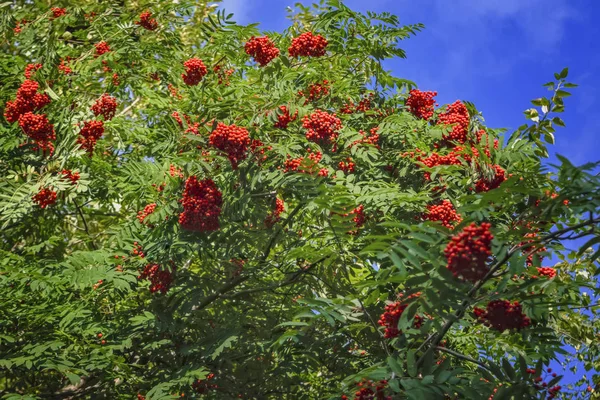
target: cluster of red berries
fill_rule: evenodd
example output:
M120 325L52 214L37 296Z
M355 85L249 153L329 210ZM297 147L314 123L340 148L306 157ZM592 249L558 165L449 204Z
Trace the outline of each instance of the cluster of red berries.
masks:
M266 161L268 158L266 152L272 150L272 146L265 146L263 142L258 139L253 139L250 146L250 150L256 159L259 165Z
M48 150L51 154L55 148L52 142L56 137L53 125L48 120L46 114L34 114L31 112L27 112L19 117L19 125L25 134L34 140L36 147L44 150Z
M52 190L51 188L42 188L38 193L32 196L32 200L39 205L39 207L43 209L50 205L54 204L57 199L57 192Z
M172 177L176 177L183 178L183 170L172 164L171 164L169 168L169 175Z
M105 121L112 119L115 115L117 106L117 102L115 98L105 93L92 105L91 109L95 116L103 115Z
M183 196L181 200L184 210L179 216L179 222L182 227L187 230L201 232L213 231L219 229L219 218L221 211L222 199L222 195L215 183L210 179L199 181L195 176L191 176L186 181Z
M489 270L487 262L491 254L491 244L493 237L490 231L491 224L487 223L483 223L479 226L474 223L464 228L462 232L452 237L444 251L447 261L447 269L451 271L455 277L461 278L473 282L475 282L483 278Z
M13 30L14 34L17 35L21 33L23 27L30 22L30 21L26 19L22 19L18 21L17 21Z
M248 132L245 128L234 125L227 125L222 123L218 123L217 126L210 135L209 140L210 145L226 153L231 163L233 169L237 168L239 162L243 160L247 157L247 149L250 144L250 140Z
M493 300L488 303L485 310L477 307L474 308L474 314L480 322L491 328L502 332L506 330L518 330L525 328L531 324L530 320L522 311L522 307L518 301L512 303L507 300Z
M186 85L190 86L194 86L199 84L199 83L208 72L206 67L202 60L198 58L192 58L182 63L187 71L181 75Z
M346 161L340 161L338 164L338 168L348 174L350 174L354 172L355 168L355 164L351 158L347 156Z
M271 228L275 223L279 222L281 218L281 214L285 211L285 205L283 200L277 197L275 206L275 210L265 218L265 225L269 228Z
M562 388L561 386L555 386L548 388L548 383L543 382L543 377L539 376L534 378L534 388L541 391L548 389L548 395L547 399L552 399L556 397L558 393ZM553 373L551 368L548 368L546 373L551 374L551 378L556 378L557 375L554 371ZM534 369L530 368L525 371L529 374L534 375L537 371ZM589 387L588 386L588 391L591 391Z
M156 203L153 203L146 205L143 210L138 212L137 218L139 222L143 224L145 219L151 214L155 211L156 205Z
M277 118L277 122L274 123L274 127L277 128L282 129L286 129L290 122L293 122L297 117L298 113L297 109L296 111L291 117L289 109L285 106L279 106L279 109L280 113L278 113Z
M334 142L337 138L339 131L342 127L340 119L334 114L330 114L325 111L317 110L315 112L304 117L303 122L303 127L307 129L306 138L310 141L323 144L329 144Z
M156 19L152 18L152 14L149 10L142 12L140 15L140 20L136 22L135 23L150 31L154 31L158 26Z
M184 97L179 93L179 89L173 85L169 83L168 85L168 89L172 97L177 98L175 99L180 100Z
M376 383L370 380L364 380L357 383L359 389L355 392L354 396L354 400L392 400L392 396L385 396L385 390L388 385L388 380L382 380ZM349 398L344 394L341 398L343 400L349 400Z
M139 242L135 241L133 244L132 254L141 258L145 258L145 254L141 245Z
M193 390L197 392L195 393L202 394L206 394L209 390L213 390L218 388L218 385L214 384L213 385L210 381L216 377L213 373L209 373L204 380L199 380L201 379L196 380L192 385Z
M288 157L284 163L284 172L298 172L311 175L317 172L319 176L328 176L328 170L324 168L318 170L318 164L322 158L322 153L318 151L313 153L310 149L307 149L308 157L300 157L293 159L288 156Z
M58 18L66 14L66 9L64 8L54 7L50 9L52 10L53 18Z
M38 63L32 64L34 63L31 63L26 66L24 73L25 78L29 80L34 75L36 71L40 70L43 66L42 64Z
M369 95L360 100L358 104L356 105L350 100L348 103L344 104L340 110L341 114L352 114L356 112L364 112L370 110L372 107L372 100L375 94L371 93Z
M378 325L385 327L384 336L386 338L395 338L403 333L398 328L398 324L403 313L408 306L408 303L422 294L418 292L408 296L405 300L401 299L390 304L386 305L384 312L378 321ZM415 314L413 325L417 329L421 327L422 325L423 318ZM398 297L401 298L405 295L399 293Z
M215 65L213 68L213 72L217 74L218 80L218 84L224 84L225 86L229 86L230 84L229 80L231 75L235 72L233 68L225 69L220 65Z
M86 150L90 156L92 155L98 139L100 139L104 133L104 126L103 121L99 120L84 121L84 125L80 132L77 142L80 144L82 148Z
M442 200L441 203L427 206L427 212L424 216L424 219L431 221L438 221L444 226L450 229L454 229L455 223L459 223L462 219L458 214L452 203L448 200Z
M231 260L230 258L230 263L234 265L236 267L234 271L232 273L232 278L239 276L242 272L245 264L245 260L237 258L232 258Z
M538 276L543 276L548 278L549 279L553 279L556 275L556 271L554 268L550 267L537 267L537 270L539 275L537 276L536 275L535 275L531 277L535 279L539 277Z
M541 262L543 259L543 257L536 254L546 252L547 248L544 246L537 246L534 244L536 239L539 235L535 232L531 232L527 234L526 233L525 238L530 239L520 243L520 246L524 246L522 250L524 254L527 254L527 258L526 263L527 266L533 266L533 257L537 255L539 261ZM524 245L530 244L531 242L531 246L526 246Z
M96 54L95 52L96 57L100 56L107 53L111 51L111 49L109 45L106 41L102 41L96 44L95 43Z
M352 219L357 229L349 231L348 234L353 235L357 235L358 233L358 229L362 227L365 224L366 220L366 216L364 213L364 205L360 205L354 209L349 213L343 215L344 217L353 216Z
M415 152L409 152L402 155L405 156L415 157L416 154L416 160L422 163L427 167L432 168L437 166L448 165L461 165L462 163L460 159L457 154L452 151L446 155L441 155L437 152L433 152L432 154L425 158L420 155L421 151L417 148ZM431 172L425 172L423 177L427 180L431 179Z
M61 59L58 69L64 73L66 75L70 75L73 71L71 67L67 64L70 60L70 57L65 58L67 59Z
M191 118L187 115L183 113L183 116L186 122L187 127L185 131L185 133L191 133L197 135L199 134L199 124L198 122L194 123L191 122ZM171 115L177 122L182 129L184 126L183 121L180 115L177 111L174 111Z
M322 35L315 35L311 32L306 32L297 37L292 40L291 45L288 50L290 57L308 56L311 57L320 57L325 55L328 42Z
M157 264L147 264L142 272L138 277L138 279L146 279L150 281L150 287L149 289L152 294L159 291L164 294L168 291L171 286L173 279L173 272L163 269Z
M261 66L265 66L274 59L279 56L280 52L273 42L268 36L260 37L253 37L245 44L245 50L246 54L250 55Z
M479 193L480 192L484 192L498 188L506 179L505 172L503 168L498 165L493 165L492 170L493 176L489 177L483 176L475 183L475 191Z
M80 173L71 171L72 170L63 169L61 172L62 176L66 179L70 181L74 186L80 178Z
M380 135L376 132L378 132L378 127L375 127L370 129L369 134L361 130L360 129L359 133L362 137L361 139L357 140L352 143L352 146L356 145L365 144L370 144L378 148L380 148L379 143Z
M48 120L46 114L34 114L33 112L42 108L50 103L50 97L46 94L38 93L39 86L38 82L27 79L21 85L16 93L16 97L14 101L7 101L4 116L9 123L19 122L19 125L25 134L34 140L35 144L41 149L53 151L54 147L52 143L56 138L53 125ZM25 75L31 77L33 72L41 68L41 64L29 64L26 69Z
M455 141L461 143L465 143L467 140L467 136L470 119L468 111L464 104L459 99L447 107L446 111L438 116L438 124L442 124L448 126L452 126L452 130L448 133L444 134L443 139L449 141Z
M434 108L437 104L434 98L438 93L434 91L421 91L417 89L414 89L409 92L409 96L406 101L406 105L411 113L417 117L425 120L429 120L433 116L434 112ZM449 119L447 116L444 118Z
M298 92L298 96L302 97L306 97L305 105L306 104L320 99L324 96L328 95L330 91L330 86L328 80L323 80L323 83L317 83L309 85L308 90L308 96L306 96L305 92L301 90Z

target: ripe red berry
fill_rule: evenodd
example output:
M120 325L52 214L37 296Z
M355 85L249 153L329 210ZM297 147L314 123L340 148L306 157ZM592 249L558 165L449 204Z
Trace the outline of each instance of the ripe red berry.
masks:
M98 333L97 336L98 338L102 338L103 336L103 334L102 333Z
M313 57L320 57L325 55L328 42L325 38L320 35L315 35L311 32L306 32L293 39L291 45L288 50L290 57L308 56Z
M438 221L444 226L450 229L454 228L455 223L459 223L461 219L460 215L457 214L456 210L453 205L449 200L442 200L441 204L431 205L427 206L427 212L424 216L424 219L431 221Z
M53 7L51 10L53 14L53 18L58 18L66 14L66 10L65 8Z
M80 173L78 172L73 172L70 170L64 169L60 172L63 176L63 178L69 180L74 186L80 178Z
M202 60L198 58L191 58L183 63L186 69L185 73L181 75L186 85L190 86L194 86L199 84L199 83L207 73L207 69Z
M398 328L398 324L402 314L412 300L419 297L422 293L418 292L409 296L405 299L400 300L387 305L384 312L381 316L378 322L379 325L385 327L384 338L393 338L403 334ZM415 314L413 325L417 329L421 327L423 318ZM400 294L399 297L402 298L404 294Z
M290 116L289 109L285 106L279 106L279 109L280 113L278 113L277 118L277 122L275 122L274 127L277 128L282 129L286 129L290 122L296 120L298 113L297 109L293 116Z
M253 37L245 44L245 50L246 54L252 56L257 63L261 66L265 66L274 59L279 56L280 51L275 45L269 38L268 36L260 37Z
M139 222L143 224L145 219L146 218L155 211L156 205L156 203L153 203L146 205L143 210L138 212L137 218Z
M275 210L265 218L265 225L269 228L271 228L275 223L279 222L281 214L283 213L285 209L285 205L283 200L277 197L276 201Z
M443 139L449 141L455 141L461 143L465 143L467 139L467 136L470 119L468 111L464 104L458 100L447 107L446 111L438 116L438 124L442 124L448 126L452 126L451 131L443 135Z
M505 170L498 165L492 165L492 176L486 176L484 175L476 182L475 187L476 192L484 192L498 188L506 179L505 174Z
M138 279L146 279L150 281L150 287L149 289L152 294L159 291L164 294L168 291L171 286L173 279L173 272L165 269L161 269L160 265L156 264L147 264Z

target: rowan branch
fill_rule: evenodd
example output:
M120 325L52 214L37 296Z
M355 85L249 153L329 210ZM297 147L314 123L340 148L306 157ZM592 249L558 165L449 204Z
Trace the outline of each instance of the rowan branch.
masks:
M434 348L439 351L444 352L451 355L455 357L475 364L484 369L491 371L489 367L489 366L482 362L470 357L452 350L445 347L437 346Z

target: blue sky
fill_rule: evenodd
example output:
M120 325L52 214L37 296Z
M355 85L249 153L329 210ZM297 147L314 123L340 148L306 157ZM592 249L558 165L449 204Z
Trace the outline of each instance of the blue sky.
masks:
M595 74L600 71L600 52L595 52L594 43L600 35L600 24L595 23L600 15L600 2L596 0L346 0L345 4L359 11L387 11L398 15L404 24L423 22L427 28L415 37L403 42L402 46L408 53L408 59L388 62L387 66L397 76L415 81L421 90L437 90L439 103L448 103L458 99L473 101L484 116L489 127L514 129L525 122L522 111L530 107L529 100L547 94L541 85L553 79L553 74L568 65L570 71L569 80L580 85L566 102L567 111L563 116L568 128L560 129L556 135L556 145L550 150L566 156L576 164L598 160L596 153L600 146L600 120L593 114L600 106L600 100L595 96L600 88L600 79ZM285 9L296 2L285 0L223 0L222 7L235 14L235 18L240 24L259 22L264 30L280 30L288 26Z
M595 115L600 106L600 100L596 95L600 90L600 53L595 43L600 35L600 0L346 0L345 4L358 11L390 12L399 16L402 24L425 23L426 30L401 44L408 54L408 59L390 61L386 65L397 76L415 81L421 90L436 90L440 104L460 99L473 102L483 114L488 127L514 129L526 122L522 112L531 106L530 99L548 95L541 85L553 79L553 73L569 66L569 81L580 85L566 101L566 111L562 116L567 126L556 133L556 144L550 148L551 154L560 153L576 164L600 160L597 154L600 149L600 119ZM292 6L296 1L278 0L223 0L222 7L235 14L234 19L243 24L259 22L261 29L279 31L287 27L286 6ZM582 371L575 377L564 371L566 376L563 382L572 382L581 377ZM553 363L552 368L560 372L561 368Z

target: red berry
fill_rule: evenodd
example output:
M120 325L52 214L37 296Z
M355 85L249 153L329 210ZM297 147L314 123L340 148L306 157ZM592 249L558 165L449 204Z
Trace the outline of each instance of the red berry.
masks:
M279 56L280 51L275 45L269 38L268 36L260 37L253 37L245 44L245 50L246 54L252 56L257 63L261 66L265 66L266 65L275 58Z
M288 50L290 57L308 56L313 57L320 57L325 55L328 43L326 39L320 35L315 35L311 32L306 32L293 39L291 45Z
M158 25L157 21L153 18L152 17L152 13L149 11L145 11L140 14L140 20L136 22L135 23L150 31L157 29Z
M181 75L186 85L190 86L194 86L199 84L199 83L207 73L207 69L202 60L198 58L191 58L183 64L186 69L185 73Z
M461 278L473 282L475 282L483 278L489 270L487 262L491 254L491 243L493 236L490 231L491 225L488 223L483 223L479 226L474 223L464 228L460 234L453 236L444 251L447 259L447 269L451 271L455 277Z

